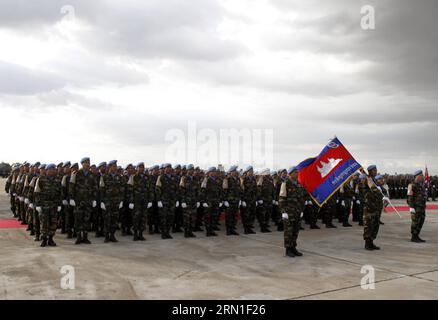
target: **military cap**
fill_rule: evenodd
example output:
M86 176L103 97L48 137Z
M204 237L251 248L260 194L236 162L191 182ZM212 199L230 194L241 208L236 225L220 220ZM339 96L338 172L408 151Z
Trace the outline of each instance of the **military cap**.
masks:
M73 163L71 166L72 170L74 168L79 168L79 167L78 163Z
M384 176L380 174L376 176L375 175L375 179L376 181L381 179L385 177Z
M228 171L228 173L230 173L236 171L238 167L237 165L234 165L230 167Z
M216 167L210 167L209 169L208 167L207 173L216 172Z
M177 165L174 165L173 169L181 169L181 165L179 164L175 164Z
M294 171L298 171L299 170L295 167L297 166L293 166L291 167L287 170L288 175L289 174L290 174L294 172Z
M41 163L40 162L36 162L33 166L38 168L39 167Z
M144 162L139 162L137 165L137 167L145 167L145 166Z
M58 163L56 167L59 168L59 167L63 167L63 162L59 163Z
M194 165L192 164L188 164L190 165L187 165L186 169L189 170L194 170Z
M113 165L117 166L117 160L112 160L108 162L108 166L113 166Z
M29 163L25 161L22 166L24 166L22 167L30 166L30 163Z
M271 176L276 176L279 174L274 170L271 171Z
M246 173L254 169L253 168L252 166L248 166L244 171L244 173Z
M69 161L65 162L63 164L64 169L65 168L67 168L71 166L71 162Z
M96 168L96 164L93 164L89 167Z
M127 170L131 167L133 167L133 165L132 164L128 164L127 166L126 164L125 170Z
M151 170L156 170L160 168L158 165L155 165L150 168L148 169Z
M124 169L120 166L117 166L118 171L119 170L123 170Z
M107 163L106 162L102 162L98 164L98 168L105 167L107 166Z
M162 164L162 169L169 168L167 167L172 167L170 163L164 163L166 164Z
M81 164L83 164L85 162L90 161L90 158L89 157L85 157L81 159Z
M415 177L423 174L423 172L420 168L420 170L415 171L414 176Z
M360 174L359 177L362 181L363 180L367 179L367 176L363 174Z
M371 171L372 170L377 169L376 165L370 165L367 169L367 171Z
M262 175L269 175L270 173L270 169L267 168L263 170L259 173Z
M39 167L39 169L46 169L46 164L41 164Z

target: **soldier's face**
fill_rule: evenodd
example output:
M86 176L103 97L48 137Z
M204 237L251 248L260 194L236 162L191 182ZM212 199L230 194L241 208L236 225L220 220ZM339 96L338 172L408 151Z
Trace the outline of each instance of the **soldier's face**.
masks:
M187 173L190 177L191 176L194 174L194 170L190 169L192 170L188 170Z
M164 173L167 174L171 174L172 172L172 168L171 167L167 167L164 169Z
M419 175L415 178L416 182L423 182L424 180L424 176L423 175Z
M375 177L377 174L377 169L373 169L369 171L369 175L372 177Z
M96 167L91 167L91 172L93 173L97 173L98 171Z
M40 169L40 173L41 175L45 175L46 174L46 170L44 169Z
M56 173L56 169L48 169L50 170L46 170L46 172L48 176L54 176Z
M65 168L64 171L65 174L70 174L71 170L70 168Z
M116 173L117 172L117 168L114 164L113 166L110 166L109 169L109 173Z
M293 180L297 180L298 178L298 171L294 171L290 174L290 178Z
M84 161L86 162L82 163L82 166L85 171L88 171L90 168L90 162L88 161Z
M144 166L140 166L138 169L138 172L142 174L145 172L145 167Z

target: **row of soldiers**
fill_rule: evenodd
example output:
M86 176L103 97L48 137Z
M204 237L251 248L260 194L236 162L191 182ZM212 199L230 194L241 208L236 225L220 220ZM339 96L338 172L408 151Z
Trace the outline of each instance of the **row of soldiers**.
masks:
M408 188L411 183L415 178L413 175L408 175L385 175L385 180L388 187L389 194L391 199L407 199ZM430 199L435 202L438 195L438 177L432 176L430 179L429 183L425 185L427 198L428 202Z
M140 162L135 168L131 163L124 170L114 161L91 166L89 158L83 158L80 164L70 162L46 165L25 163L15 168L6 183L6 190L11 196L11 210L23 224L29 224L28 229L43 246L54 246L53 237L57 228L61 228L61 233L67 233L67 238L76 238L76 244L89 243L88 232L95 230L96 237L105 236L105 242L117 242L115 231L120 228L123 235L133 235L134 241L145 240L143 233L148 225L150 234L159 233L164 240L172 238L169 232L184 232L184 237L196 237L193 232L200 231L205 226L207 236L217 236L220 213L225 212L226 235L238 235L236 229L238 217L240 213L245 235L254 233L255 219L259 223L261 232L271 232L269 228L272 219L278 231L285 231L285 246L289 256L300 256L295 246L302 219L313 229L318 229L317 220L321 219L327 228L336 228L332 221L336 218L346 227L350 227L349 218L352 213L353 221L365 226L366 247L373 248L372 242L377 234L378 227L369 224L370 202L379 204L370 211L377 211L377 224L381 224L380 217L388 188L382 176L372 178L380 194L372 199L367 199L372 167L367 175L358 173L347 181L339 191L320 208L303 188L298 188L299 197L290 202L286 201L289 180L298 185L296 168L274 172L267 170L255 175L252 166L240 173L237 166L233 166L226 173L213 167L205 172L192 165L173 167L169 164L147 168ZM298 212L298 216L285 218L285 211ZM293 220L297 223L287 224Z

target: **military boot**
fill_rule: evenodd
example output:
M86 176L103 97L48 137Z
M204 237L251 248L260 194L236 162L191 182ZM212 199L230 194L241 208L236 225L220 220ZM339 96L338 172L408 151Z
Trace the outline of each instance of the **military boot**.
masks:
M146 241L146 240L143 235L143 230L140 230L138 233L138 240L141 241Z
M82 243L82 241L81 232L78 232L77 234L77 238L75 242L75 245L78 245Z
M284 231L284 227L283 223L279 223L277 227L277 231L282 232Z
M138 241L139 240L138 235L138 234L137 230L134 230L133 242L134 241Z
M150 235L153 235L154 233L153 225L149 225L148 232Z
M291 248L286 248L286 251L285 256L289 257L294 258L295 256L291 250Z
M418 235L412 235L411 242L420 243L424 242L424 239L422 242L422 238L421 240Z
M82 243L87 244L91 244L91 243L88 239L88 233L86 232L84 232L83 235Z
M271 233L271 230L268 229L268 227L264 226L262 227L261 228L261 232L264 233Z
M69 239L73 238L73 234L71 230L68 230L67 233L67 239Z
M349 221L343 223L343 227L352 227L352 225L347 222Z
M365 249L369 251L375 250L374 249L372 245L372 241L370 240L366 240L365 243Z
M380 247L376 246L373 242L374 241L371 241L371 245L374 251L375 250L380 250Z
M33 225L31 223L30 227L31 226L30 230L30 234L31 236L35 235L35 233Z
M314 230L315 229L320 229L320 227L318 225L314 224L313 223L310 227L310 229Z
M126 235L129 235L127 236L132 235L133 235L133 234L130 227L128 229L127 227Z
M28 228L27 226L26 231L31 231L32 227L32 224L28 224Z
M53 236L49 236L48 243L47 243L48 245L53 247L57 245L56 244L53 239Z
M110 241L110 237L108 231L105 235L104 243L109 243Z
M297 247L293 247L289 249L291 250L291 252L296 256L300 257L304 255L295 248Z
M34 240L35 241L40 241L40 234L38 233L36 233Z
M115 243L119 241L115 238L114 232L111 232L110 237L110 241Z
M198 232L203 232L204 230L199 226L195 226L195 227L193 231Z
M237 236L240 234L238 233L237 232L232 226L229 231L230 231L230 235Z
M42 237L42 241L40 245L42 247L46 247L47 245L47 238L48 237L44 236Z

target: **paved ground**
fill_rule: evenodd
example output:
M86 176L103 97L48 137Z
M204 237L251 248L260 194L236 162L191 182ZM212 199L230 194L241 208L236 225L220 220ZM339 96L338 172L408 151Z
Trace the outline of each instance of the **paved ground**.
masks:
M145 243L136 243L126 237L116 244L104 244L102 239L92 239L93 246L76 246L59 234L56 239L59 246L55 248L42 248L29 237L24 229L0 229L0 299L438 299L438 211L429 212L422 236L429 241L425 244L416 244L409 242L410 217L404 212L401 219L393 214L385 214L383 219L386 224L382 228L377 243L384 249L376 253L363 250L362 231L361 227L315 230L307 230L300 233L299 245L305 255L301 258L289 259L284 257L281 232L227 238L222 231L219 237L212 239L201 234L195 239L185 239L178 233L173 240L162 240L157 236L148 236ZM75 267L76 287L73 291L60 289L61 269L65 264ZM375 290L363 290L360 286L362 265L373 265L376 277ZM3 191L4 180L0 180L0 219L11 218L6 195Z

